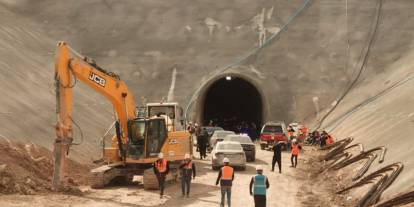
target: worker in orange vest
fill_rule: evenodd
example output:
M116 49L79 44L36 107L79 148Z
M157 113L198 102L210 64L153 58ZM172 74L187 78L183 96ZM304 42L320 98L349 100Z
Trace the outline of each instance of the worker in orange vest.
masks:
M299 144L298 144L296 139L294 139L292 140L291 153L291 163L292 165L290 166L296 168L297 164L297 160L299 153L302 148Z
M195 179L196 173L196 169L195 165L191 160L190 154L185 154L185 160L183 164L181 164L179 168L181 169L182 181L182 195L184 198L185 194L188 198L189 196L190 190L190 186L192 178Z
M162 198L164 193L165 184L165 180L167 175L169 172L169 165L166 159L164 159L164 156L162 152L161 151L158 155L158 158L156 162L154 163L153 168L155 174L157 178L159 184L160 194L160 198Z
M326 140L326 144L328 145L332 145L334 142L333 137L329 134L328 133Z
M233 168L229 166L229 160L226 156L223 160L224 166L220 169L216 182L216 184L217 186L220 181L221 191L221 202L220 206L223 207L224 207L225 203L225 197L227 193L227 203L229 207L231 206L231 193L232 183L234 179L234 170Z

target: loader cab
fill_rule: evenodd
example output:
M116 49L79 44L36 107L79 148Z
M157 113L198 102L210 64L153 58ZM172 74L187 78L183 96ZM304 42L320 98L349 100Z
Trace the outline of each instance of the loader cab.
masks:
M152 119L136 119L128 121L128 145L127 149L128 153L128 157L134 159L147 158L157 156L161 149L166 139L168 134L167 129L164 118L154 118Z

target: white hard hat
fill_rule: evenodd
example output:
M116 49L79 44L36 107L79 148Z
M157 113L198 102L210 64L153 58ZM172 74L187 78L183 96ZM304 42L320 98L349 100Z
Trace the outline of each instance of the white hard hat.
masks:
M256 168L257 171L261 171L259 170L263 171L263 167L261 165L257 165Z
M226 156L223 160L223 163L229 163L230 162L228 158Z
M185 154L184 158L186 159L190 159L190 154L186 153L188 154Z
M158 155L159 160L160 159L164 158L164 155L161 151Z
M195 123L195 126L198 126L198 123Z
M292 142L296 143L297 141L297 139L293 139Z

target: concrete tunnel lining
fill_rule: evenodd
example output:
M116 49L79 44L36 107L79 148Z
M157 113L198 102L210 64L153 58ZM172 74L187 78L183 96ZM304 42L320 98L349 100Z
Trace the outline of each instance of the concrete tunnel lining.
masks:
M212 78L208 81L202 86L195 103L194 120L199 123L205 122L205 109L206 105L207 97L212 88L216 85L221 81L227 81L224 79L228 76L232 77L232 81L236 80L242 82L247 85L250 85L251 87L256 93L260 100L256 100L259 102L259 109L254 110L260 113L258 120L259 124L263 124L268 118L269 106L268 101L259 83L251 77L243 74L237 73L225 73Z

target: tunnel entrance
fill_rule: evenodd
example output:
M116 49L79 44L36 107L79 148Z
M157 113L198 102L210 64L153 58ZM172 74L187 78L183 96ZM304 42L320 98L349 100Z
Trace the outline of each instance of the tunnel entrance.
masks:
M253 122L257 129L259 129L262 123L262 98L256 87L244 79L237 77L226 76L214 82L207 90L205 94L202 120L204 125L208 125L212 123L225 129L240 132L241 128L248 126L250 128Z

